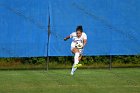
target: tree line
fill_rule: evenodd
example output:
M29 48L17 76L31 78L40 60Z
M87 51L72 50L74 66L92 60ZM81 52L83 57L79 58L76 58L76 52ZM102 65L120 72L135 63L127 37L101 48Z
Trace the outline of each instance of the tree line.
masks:
M82 58L81 63L86 65L90 65L94 63L103 63L108 64L109 61L110 63L110 60L113 62L118 63L129 64L127 63L136 64L140 64L140 56L138 55L134 55L130 56L124 55L126 56L112 56L112 59L109 58L111 57L109 56L86 56ZM0 62L4 62L7 63L12 62L24 64L42 64L46 63L47 59L47 57L26 57L24 58L0 58ZM49 57L49 62L52 63L54 62L60 64L72 64L73 62L73 56L64 56L62 57Z

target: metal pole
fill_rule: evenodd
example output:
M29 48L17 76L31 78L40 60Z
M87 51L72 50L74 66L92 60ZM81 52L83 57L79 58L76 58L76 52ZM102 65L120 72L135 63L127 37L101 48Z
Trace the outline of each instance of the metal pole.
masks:
M47 66L46 70L48 71L49 65L49 56L47 56Z
M112 55L110 55L110 59L109 66L109 70L113 69L112 68Z
M46 69L48 72L49 64L49 47L50 35L50 14L48 18L49 19L48 22L48 36L47 49L47 69Z

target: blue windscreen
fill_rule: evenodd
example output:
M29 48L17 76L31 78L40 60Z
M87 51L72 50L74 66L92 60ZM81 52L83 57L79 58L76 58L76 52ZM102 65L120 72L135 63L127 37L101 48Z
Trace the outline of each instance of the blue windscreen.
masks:
M0 0L0 33L1 31L0 38L0 57L26 57L39 56L43 56L47 54L47 47L48 21L49 13L48 8L48 4L46 1L34 0Z
M140 54L140 31L139 27L140 23L140 11L139 13L140 8L139 3L140 5L140 0L0 0L0 33L1 31L0 38L0 57L25 57L50 56L71 56L72 54L70 49L70 45L72 40L64 41L63 38L71 34L75 30L78 25L82 25L84 30L88 37L88 42L84 49L84 55L90 56L93 55L136 55ZM50 36L48 41L48 32L50 29Z
M139 19L140 14L139 9L140 11L140 5L139 7L140 1L138 0L68 0L52 0L53 4L52 2L50 8L51 14L51 31L52 33L50 39L49 54L54 56L63 55L61 56L67 55L71 55L70 46L71 40L66 41L63 41L63 38L73 32L74 32L77 25L83 25L84 31L87 35L88 37L88 41L86 46L84 49L84 55L135 55L140 54L140 38L139 40L140 34L140 27L139 29L140 21L140 17Z

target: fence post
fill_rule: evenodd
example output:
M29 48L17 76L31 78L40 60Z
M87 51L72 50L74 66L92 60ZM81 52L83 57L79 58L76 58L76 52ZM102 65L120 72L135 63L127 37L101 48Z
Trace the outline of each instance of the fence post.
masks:
M50 30L50 14L48 17L48 35L47 48L47 65L46 63L47 67L46 69L48 72L49 64L49 47L50 35L51 31Z
M110 59L109 62L110 60L109 65L109 70L113 69L112 68L112 55L110 55Z

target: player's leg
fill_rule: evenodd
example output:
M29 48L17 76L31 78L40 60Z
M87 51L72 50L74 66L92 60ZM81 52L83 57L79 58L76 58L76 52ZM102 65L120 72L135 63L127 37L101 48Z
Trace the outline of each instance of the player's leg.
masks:
M74 67L79 63L79 58L80 54L78 49L77 48L73 48L72 50L71 48L73 55L74 53L74 63L72 67L71 74L72 75L73 75L77 68L78 67Z
M79 49L79 51L80 55L78 59L79 59L79 62L82 58L83 53L83 49Z
M75 48L73 48L72 51L75 55L74 56L74 63L77 64L79 63L79 55L80 57L79 49Z
M78 59L80 61L82 59L82 55L80 55Z

